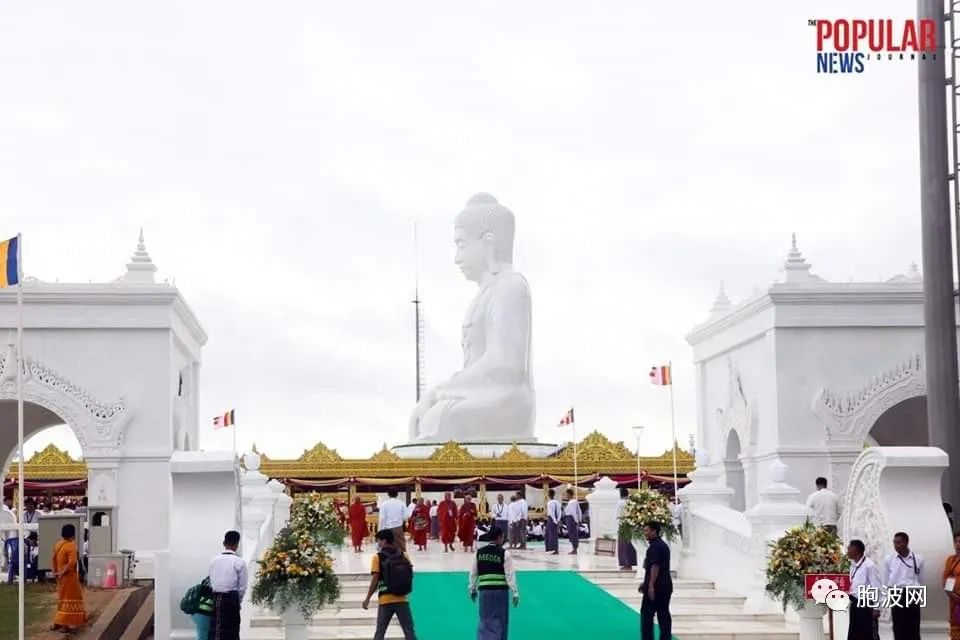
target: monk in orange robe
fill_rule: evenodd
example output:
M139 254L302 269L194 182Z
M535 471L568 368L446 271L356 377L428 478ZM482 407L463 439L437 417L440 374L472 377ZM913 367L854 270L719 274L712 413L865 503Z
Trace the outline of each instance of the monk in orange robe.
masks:
M451 493L447 492L444 497L444 499L438 506L438 516L440 525L441 539L444 545L444 552L452 551L457 531L458 519L458 508L456 503L452 498Z
M476 535L477 506L473 503L469 494L464 497L464 503L460 510L458 535L464 547L464 551L472 551L474 546L474 542Z
M367 514L367 510L360 497L356 496L353 504L350 505L348 518L352 544L355 552L362 553L362 543L367 534L367 524L366 520Z
M72 632L86 623L86 616L84 607L83 596L78 567L79 554L75 540L76 536L76 528L72 525L64 525L61 531L62 539L56 544L53 555L52 568L57 581L57 608L53 625L51 630L58 631Z
M412 514L411 521L411 531L414 543L418 549L425 552L427 544L427 539L430 528L430 507L425 503L424 499L420 498Z

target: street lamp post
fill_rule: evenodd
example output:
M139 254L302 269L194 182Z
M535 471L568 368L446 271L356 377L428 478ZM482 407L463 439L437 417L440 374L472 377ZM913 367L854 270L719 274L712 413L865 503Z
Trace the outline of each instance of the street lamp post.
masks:
M640 440L645 426L634 426L632 429L636 438L636 453L637 475L637 489L639 490L641 486L640 445Z

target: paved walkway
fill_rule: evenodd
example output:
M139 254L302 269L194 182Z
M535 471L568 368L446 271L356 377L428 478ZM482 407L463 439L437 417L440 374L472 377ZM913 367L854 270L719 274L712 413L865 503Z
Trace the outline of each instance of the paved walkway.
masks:
M581 542L578 555L568 555L571 548L568 542L561 540L559 555L546 554L541 543L528 544L528 550L510 550L515 562L515 569L519 571L544 570L580 571L581 572L618 570L617 557L593 555L593 541ZM458 551L444 553L442 544L431 540L426 551L417 551L415 547L408 546L408 552L416 572L469 571L475 554L465 552L458 546ZM348 546L337 554L335 566L337 573L344 574L369 573L371 559L377 548L371 543L365 545L363 553L354 553ZM623 573L631 576L630 572Z

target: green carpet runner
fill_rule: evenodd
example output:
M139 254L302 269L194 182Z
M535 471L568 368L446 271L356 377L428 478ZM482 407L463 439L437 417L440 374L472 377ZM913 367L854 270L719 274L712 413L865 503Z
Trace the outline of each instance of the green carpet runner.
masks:
M639 638L639 613L573 571L518 571L520 605L510 611L509 639L516 640L634 640ZM416 574L411 602L418 640L465 640L476 637L477 607L468 596L468 574L464 572L424 572Z

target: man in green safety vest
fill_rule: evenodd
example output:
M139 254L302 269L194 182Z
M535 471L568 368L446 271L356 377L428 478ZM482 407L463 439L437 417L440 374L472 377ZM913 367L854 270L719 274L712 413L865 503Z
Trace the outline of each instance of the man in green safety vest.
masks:
M470 575L469 588L470 596L473 601L479 600L479 620L476 640L507 640L509 612L511 601L515 608L519 602L519 594L512 559L509 551L503 548L504 531L493 525L488 532L479 538L481 542L490 542L477 551Z

